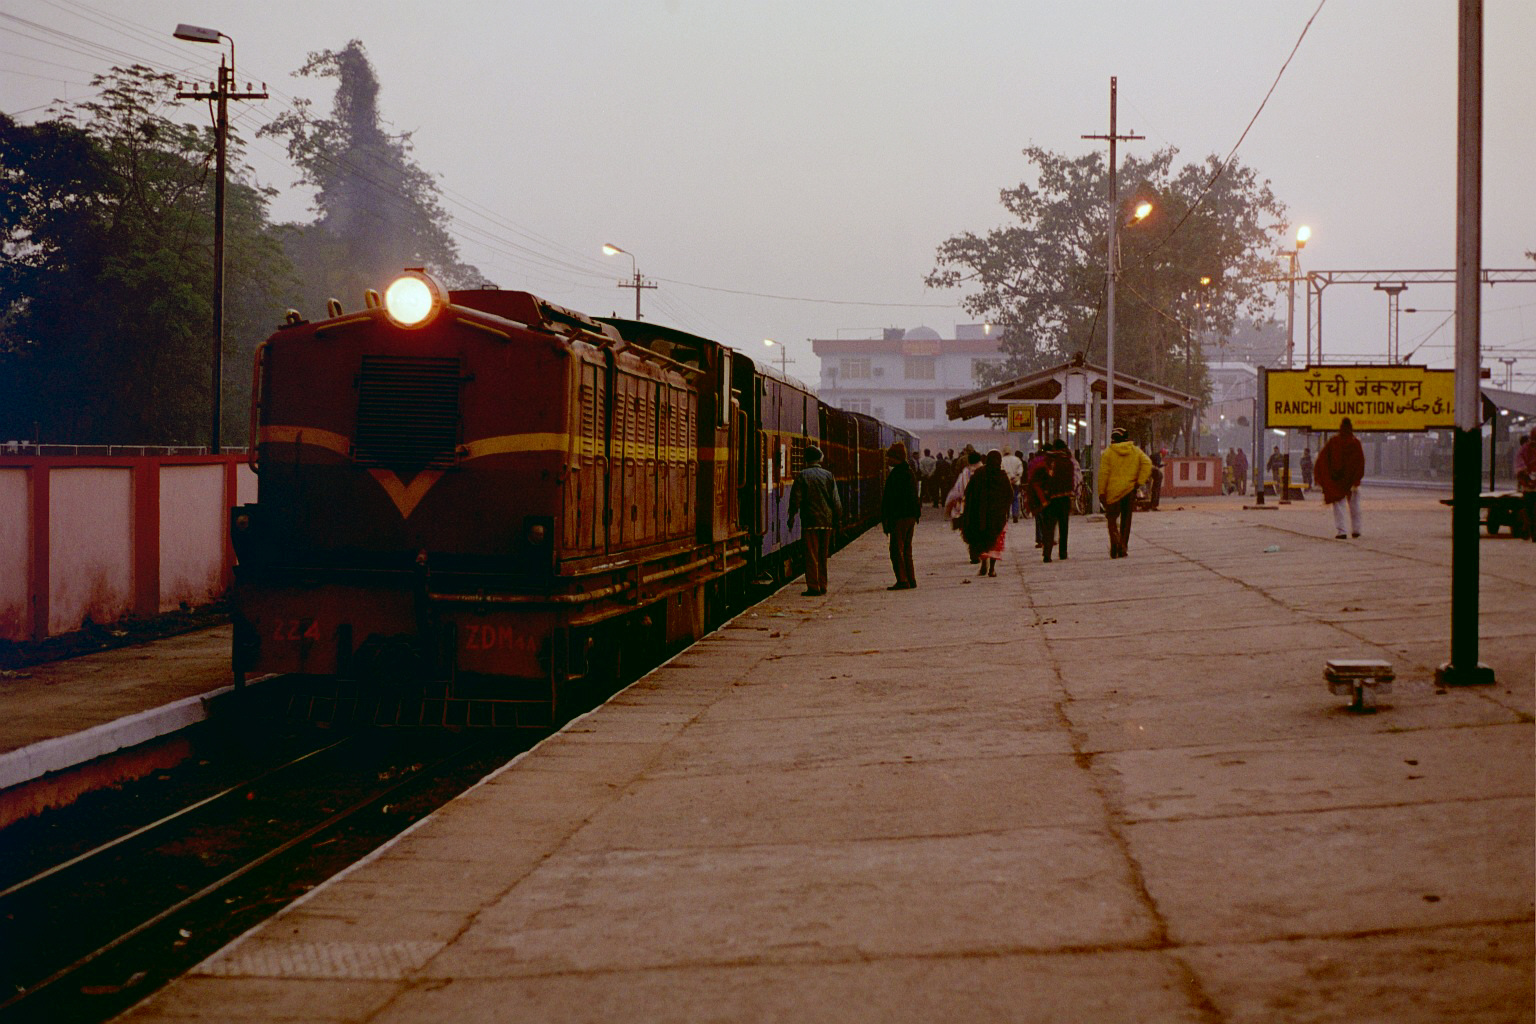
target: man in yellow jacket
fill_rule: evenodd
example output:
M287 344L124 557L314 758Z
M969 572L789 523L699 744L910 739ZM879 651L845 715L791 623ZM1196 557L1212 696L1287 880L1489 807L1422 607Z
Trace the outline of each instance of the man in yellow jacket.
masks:
M1126 431L1118 426L1111 435L1111 444L1106 447L1100 458L1098 478L1098 493L1105 512L1112 558L1126 557L1137 488L1151 479L1153 467L1150 458L1130 441Z

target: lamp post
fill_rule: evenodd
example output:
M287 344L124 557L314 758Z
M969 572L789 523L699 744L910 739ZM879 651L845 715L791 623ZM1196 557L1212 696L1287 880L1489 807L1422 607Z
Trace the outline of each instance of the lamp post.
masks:
M655 289L658 285L645 282L639 273L634 255L626 250L610 243L605 243L601 250L608 255L623 254L631 258L632 268L632 280L622 280L618 282L618 287L625 288L633 288L635 292L635 320L642 319L641 306L641 292L645 289Z
M216 100L216 146L213 308L212 420L210 451L218 455L221 450L221 408L223 325L225 196L228 119L227 107L229 99L266 99L266 92L233 94L235 74L235 46L232 38L217 30L179 23L173 34L175 38L193 42L219 44L221 39L230 43L229 63L227 68L221 55L217 81L211 92L186 91L177 93L178 98Z
M781 372L783 376L787 377L787 362L794 361L787 358L787 349L782 344L772 339L765 339L764 344L768 347L778 347L780 350Z
M1279 254L1289 258L1287 324L1286 369L1293 369L1295 288L1297 264L1300 250L1304 248L1312 233L1308 226L1302 225L1297 228L1295 247L1291 250L1282 250Z
M1109 204L1109 221L1107 246L1106 333L1106 445L1114 430L1114 349L1115 325L1116 238L1119 214L1116 149L1118 141L1131 141L1145 138L1133 133L1122 135L1117 132L1117 77L1110 78L1110 121L1108 135L1084 135L1083 138L1108 140ZM1149 213L1151 204L1143 204Z

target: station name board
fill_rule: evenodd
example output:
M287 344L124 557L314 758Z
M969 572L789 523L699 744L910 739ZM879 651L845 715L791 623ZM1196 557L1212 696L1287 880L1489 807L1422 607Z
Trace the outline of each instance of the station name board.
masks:
M1314 430L1337 430L1342 418L1350 417L1354 431L1416 431L1454 427L1454 370L1437 370L1408 366L1354 365L1309 368L1304 370L1266 370L1266 426L1272 428L1302 428Z

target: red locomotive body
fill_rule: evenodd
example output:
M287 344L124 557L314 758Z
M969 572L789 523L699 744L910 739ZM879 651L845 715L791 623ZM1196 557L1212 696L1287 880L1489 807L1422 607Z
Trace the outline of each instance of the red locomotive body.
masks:
M724 611L731 574L746 564L730 462L712 456L731 447L730 352L708 342L671 346L671 355L625 342L616 328L517 292L453 292L418 326L402 326L382 308L281 329L258 352L253 453L260 480L258 503L235 511L232 524L237 552L235 669L240 673L290 672L308 680L313 717L450 725L547 725L585 677L611 672L622 651L699 636Z

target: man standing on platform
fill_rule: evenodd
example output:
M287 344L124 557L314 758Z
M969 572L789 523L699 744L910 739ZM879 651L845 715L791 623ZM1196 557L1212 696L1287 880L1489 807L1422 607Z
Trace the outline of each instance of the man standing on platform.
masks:
M937 507L938 501L936 474L938 470L938 462L928 449L924 449L922 455L918 461L918 474L921 492L921 501L926 502L930 501Z
M835 478L832 473L821 466L822 451L812 444L804 450L805 467L796 477L791 489L787 523L792 528L797 515L801 516L805 556L805 572L807 588L801 596L824 596L827 591L827 568L833 531L841 520L843 513Z
M1111 558L1122 558L1128 556L1128 545L1135 502L1138 487L1151 479L1152 465L1150 458L1132 442L1124 428L1116 427L1100 459L1098 482L1099 496L1105 511Z
M1059 527L1059 559L1067 559L1069 521L1076 478L1075 465L1065 441L1058 438L1047 448L1044 464L1031 476L1028 487L1039 492L1040 515L1043 525L1043 562L1052 562L1052 549L1057 540Z
M1274 446L1272 453L1266 464L1266 468L1274 482L1276 497L1283 500L1288 499L1283 478L1285 471L1288 466L1288 459L1286 455L1282 454L1278 446Z
M906 458L905 444L896 441L887 450L887 458L890 468L882 493L881 510L882 527L889 539L889 551L896 583L887 590L911 589L916 588L912 549L913 534L921 513L921 505L915 480Z
M1521 493L1524 506L1527 535L1527 540L1536 541L1536 432L1533 432L1519 449L1515 464L1517 488Z
M1365 463L1363 449L1358 439L1354 435L1350 418L1346 417L1341 420L1339 432L1323 445L1314 463L1314 477L1322 492L1324 503L1332 507L1337 539L1345 539L1345 505L1348 509L1351 535L1357 539L1361 534L1361 514L1358 488L1363 478Z

